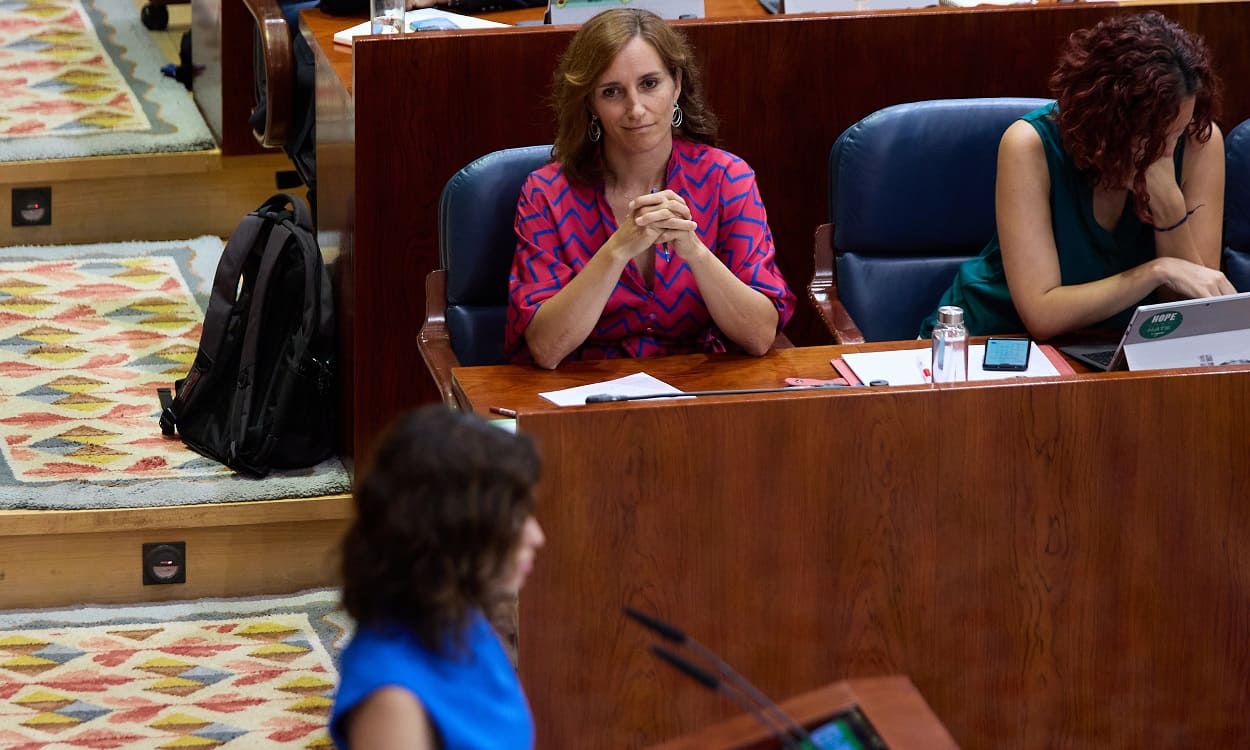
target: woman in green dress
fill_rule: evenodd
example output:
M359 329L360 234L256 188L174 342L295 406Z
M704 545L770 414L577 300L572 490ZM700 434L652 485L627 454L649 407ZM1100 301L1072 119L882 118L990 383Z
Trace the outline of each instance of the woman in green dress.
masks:
M1135 307L1157 298L1192 298L1234 293L1234 288L1219 270L1224 194L1224 155L1222 134L1213 120L1219 115L1221 86L1204 41L1156 12L1116 16L1071 36L1049 83L1057 102L1023 116L1006 130L999 145L996 191L997 234L980 255L964 264L939 304L962 306L971 334L1027 333L1040 341L1083 328L1123 328ZM921 336L930 335L935 314L922 323Z

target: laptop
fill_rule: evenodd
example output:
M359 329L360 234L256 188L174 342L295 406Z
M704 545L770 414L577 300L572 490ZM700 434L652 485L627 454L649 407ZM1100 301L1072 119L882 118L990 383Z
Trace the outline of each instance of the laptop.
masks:
M1237 294L1139 306L1134 313L1118 345L1113 347L1107 342L1061 346L1059 350L1097 370L1142 370L1234 364L1250 364L1250 292Z

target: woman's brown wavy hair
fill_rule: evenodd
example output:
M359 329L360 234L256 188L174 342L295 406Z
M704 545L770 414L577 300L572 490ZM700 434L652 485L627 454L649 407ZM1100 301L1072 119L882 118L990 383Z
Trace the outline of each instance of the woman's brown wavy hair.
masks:
M705 103L700 71L686 38L658 16L648 11L632 9L613 9L596 15L580 27L562 55L553 76L552 105L556 115L556 133L552 150L552 158L559 162L569 179L585 185L596 185L602 178L601 143L592 143L587 135L590 118L589 102L596 82L622 49L634 38L642 38L654 48L670 74L674 76L681 72L681 91L678 101L683 113L683 124L673 132L693 141L715 145L718 120Z
M539 458L530 438L509 433L475 417L434 404L403 415L388 428L354 494L356 517L342 544L343 605L359 624L408 628L428 649L451 654L463 647L463 635L473 609L487 609L493 602L493 586L506 568L533 507L532 489L539 476Z
M1070 36L1049 85L1058 103L1057 122L1063 144L1078 169L1085 171L1095 185L1109 188L1132 183L1138 215L1145 221L1150 221L1149 198L1146 191L1144 169L1165 154L1167 131L1179 113L1182 99L1195 96L1194 115L1187 132L1202 143L1210 138L1213 121L1221 115L1222 86L1203 38L1188 32L1158 12L1115 16Z

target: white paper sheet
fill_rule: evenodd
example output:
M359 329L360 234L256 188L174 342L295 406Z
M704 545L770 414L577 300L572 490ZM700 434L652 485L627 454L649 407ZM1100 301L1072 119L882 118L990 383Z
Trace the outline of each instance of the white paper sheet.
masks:
M430 23L432 28L438 28L432 24L444 22L453 27L460 29L495 28L504 28L507 24L471 16L453 13L434 8L408 10L405 16L405 29L412 29L413 24ZM334 43L351 45L353 37L370 34L371 21L366 21L334 33ZM419 33L414 30L407 33Z
M587 396L600 394L613 395L625 395L636 396L661 393L681 394L680 390L646 373L637 373L622 378L556 391L540 393L541 397L559 406L584 405Z
M923 348L861 353L850 353L843 355L843 359L865 385L878 380L886 381L890 386L905 385L919 385L929 382L923 371L931 366L931 350L928 345Z

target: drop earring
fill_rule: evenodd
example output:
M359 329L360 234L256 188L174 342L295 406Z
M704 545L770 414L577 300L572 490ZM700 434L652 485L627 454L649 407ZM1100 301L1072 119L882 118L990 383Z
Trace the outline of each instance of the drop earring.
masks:
M675 101L673 105L672 118L671 123L674 128L680 127L684 119L684 114L677 101Z
M602 130L598 116L592 115L588 126L587 135L590 142L595 143L599 142L602 137Z

